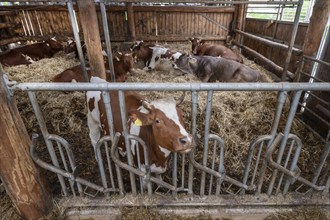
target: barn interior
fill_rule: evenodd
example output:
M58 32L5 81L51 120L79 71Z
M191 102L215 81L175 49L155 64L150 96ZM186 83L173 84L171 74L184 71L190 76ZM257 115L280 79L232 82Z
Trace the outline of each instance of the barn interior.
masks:
M65 49L73 40L76 44L77 52L66 53L64 49L47 58L32 61L29 65L1 65L0 72L2 110L1 121L2 132L1 145L1 205L0 212L3 219L33 219L41 217L47 219L122 219L141 218L160 219L164 218L181 219L278 219L282 215L289 219L330 219L329 205L330 171L329 116L330 87L329 70L329 16L330 2L320 0L210 1L194 0L153 1L115 0L56 0L0 1L0 57L6 58L13 49L55 38ZM101 138L99 142L100 156L96 158L89 134L85 91L89 90L112 91L135 90L150 100L172 96L178 98L185 90L185 98L180 107L184 116L184 125L198 143L193 152L186 154L172 153L165 172L159 177L131 161L130 156L120 157L114 132ZM85 77L88 70L94 76L105 78L105 74L114 74L113 58L117 52L127 52L137 39L154 43L182 53L192 54L190 37L201 38L209 43L225 45L243 58L243 64L259 72L261 76L260 81L251 83L228 83L224 82L204 83L193 74L186 74L172 67L173 61L161 58L154 69L145 71L143 62L139 59L134 65L135 70L126 76L126 82L112 82L99 85L91 83L52 83L53 77L71 67L81 65ZM122 132L129 143L135 142L142 143ZM106 52L106 58L102 54L102 50Z

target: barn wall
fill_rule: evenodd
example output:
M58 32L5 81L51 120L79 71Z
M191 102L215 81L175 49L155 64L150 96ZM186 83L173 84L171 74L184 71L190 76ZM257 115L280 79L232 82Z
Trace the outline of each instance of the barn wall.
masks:
M251 19L246 19L245 31L252 34L265 38L274 40L274 41L288 45L291 37L293 22L278 22L277 24L274 22L269 20ZM285 63L285 59L287 55L287 51L282 49L272 47L250 38L244 37L244 45L258 52L266 57L271 60L279 66L284 67ZM295 48L302 49L306 32L309 24L304 23L300 23L298 29L294 46ZM297 68L297 63L300 57L293 54L288 71L295 72ZM276 34L274 34L274 29L275 31Z
M234 15L235 7L218 8L212 7L169 6L133 6L133 15L135 22L135 27L136 39L141 39L151 41L186 41L191 36L196 36L211 40L225 40L228 34L229 27ZM68 10L66 6L19 6L21 7L14 6L10 7L0 7L0 10L15 10L15 15L2 15L1 17L9 22L21 26L15 30L15 34L20 36L29 35L38 35L53 36L58 35L73 36ZM106 6L109 31L112 41L117 41L121 42L130 40L130 32L127 17L127 7L123 6ZM103 36L103 29L101 19L101 12L99 7L97 7L98 18L101 32L101 36ZM33 27L34 33L22 27L22 23L26 26ZM75 8L78 24L81 28L78 9Z

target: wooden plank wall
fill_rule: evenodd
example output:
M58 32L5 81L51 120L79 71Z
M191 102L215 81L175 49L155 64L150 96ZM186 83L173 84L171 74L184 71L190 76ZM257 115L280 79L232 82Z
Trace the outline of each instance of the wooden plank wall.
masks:
M216 7L170 6L133 6L133 15L135 22L135 27L136 39L140 39L148 41L186 41L190 36L201 37L209 40L222 41L227 38L229 26L233 18L235 9L234 7ZM10 22L18 24L23 23L26 27L26 22L30 25L30 19L32 24L35 35L41 35L41 31L44 36L53 36L58 35L73 36L71 24L69 18L69 14L66 6L21 6L18 8L17 6L7 7L1 6L0 11L9 10L17 10L19 16L2 15L7 17ZM129 27L127 17L127 7L123 6L107 6L107 16L111 40L120 42L129 40ZM97 10L99 23L102 37L103 33L100 10L98 6ZM78 9L75 8L77 19L80 27ZM18 35L25 35L23 28L18 31ZM31 30L30 34L33 35Z
M284 43L288 45L291 38L292 22L279 22L276 28L276 24L268 20L252 19L246 19L245 31L261 37L269 39L273 39L277 42ZM287 55L287 51L276 48L271 47L252 39L245 37L243 44L248 47L258 52L274 62L279 66L283 67L285 63L285 59ZM309 24L304 23L300 23L298 29L294 46L295 48L302 49L303 44L308 25ZM299 60L299 56L292 55L291 61L289 67L289 71L294 73L297 69L297 65L296 65ZM274 33L274 29L277 28L275 36Z

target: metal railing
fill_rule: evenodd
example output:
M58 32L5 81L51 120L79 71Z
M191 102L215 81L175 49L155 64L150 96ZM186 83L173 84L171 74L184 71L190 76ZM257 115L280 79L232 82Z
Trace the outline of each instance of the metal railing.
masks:
M303 145L300 138L290 132L294 117L303 91L330 91L330 83L190 83L135 83L77 83L73 84L63 83L22 83L11 85L10 90L27 90L45 142L52 160L52 164L42 161L35 152L36 140L34 135L31 150L31 156L38 165L57 174L64 195L72 194L76 196L76 191L81 195L86 194L90 196L116 194L123 195L130 192L134 195L147 193L150 198L155 193L170 193L176 198L179 192L189 195L220 195L228 193L241 194L256 194L266 193L270 195L291 192L295 190L307 194L316 191L328 196L330 184L330 177L326 176L327 180L320 183L319 178L321 173L328 173L329 146L329 142L326 142L313 177L304 178L297 164ZM172 154L172 162L165 174L166 178L151 173L148 160L143 163L136 163L129 159L128 154L124 157L120 156L117 144L119 136L124 135L126 145L140 145L144 155L148 155L148 147L138 136L130 135L126 127L123 134L112 131L110 136L102 137L97 144L96 158L99 170L101 184L94 183L78 176L74 157L69 144L61 137L48 133L45 121L36 97L36 91L103 91L108 122L112 124L111 100L108 91L119 91L120 106L123 123L127 120L123 92L128 90L133 91L187 91L191 93L191 132L195 137L197 133L197 109L199 93L207 91L203 140L199 144L198 148L202 148L202 159L197 159L193 151L188 156ZM262 135L252 141L248 153L242 177L228 175L231 167L225 167L224 161L230 160L230 155L225 155L225 141L217 135L210 133L210 123L212 111L213 96L216 91L278 91L277 105L274 111L274 119L270 133ZM283 132L279 131L279 124L283 114L283 108L288 92L292 92L293 96ZM139 150L139 146L134 149ZM298 181L300 185L296 187Z

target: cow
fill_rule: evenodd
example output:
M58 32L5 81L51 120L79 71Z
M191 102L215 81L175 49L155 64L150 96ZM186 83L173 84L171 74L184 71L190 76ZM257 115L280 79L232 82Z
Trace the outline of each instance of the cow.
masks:
M196 145L192 135L188 133L184 127L183 117L178 105L177 101L173 98L157 99L150 102L146 102L144 97L139 93L132 91L125 91L124 94L128 122L127 123L129 134L135 135L141 138L145 143L148 148L149 154L148 156L151 172L158 174L165 173L168 161L171 152L187 153L191 151ZM89 134L94 150L102 134L109 135L109 125L107 121L103 99L100 91L86 91L87 112L87 117L89 130ZM110 96L113 115L113 130L116 132L122 132L123 130L119 104L118 91L110 91ZM125 148L124 140L121 136L118 143L118 148L121 155L126 154L126 149L131 149L136 164L136 153L134 147L136 145ZM97 77L91 77L91 83L101 83L106 81ZM141 163L145 162L143 154L141 156ZM142 147L139 152L143 152Z
M64 52L67 54L73 53L74 52L76 58L79 59L78 51L76 42L74 41L70 41L72 42L69 42L67 46L64 48ZM81 41L81 45L83 56L85 57L86 52L87 54L87 49L84 41Z
M181 54L181 53L152 43L147 43L143 41L136 41L130 48L133 53L133 57L135 57L142 60L143 61L145 66L144 70L151 70L155 68L156 66L157 61L161 59L165 59L176 60Z
M113 62L116 80L118 82L124 82L126 81L126 77L128 72L134 72L134 61L131 53L127 52L121 53L122 52L118 52L114 55ZM86 80L83 75L83 70L81 66L82 65L78 65L67 69L53 77L52 82L86 82ZM106 81L111 81L111 76L107 72L106 77ZM91 74L90 70L87 70L88 76L89 80L91 76ZM107 67L107 62L106 65Z
M202 40L198 38L191 37L189 39L192 44L192 54L198 56L208 55L209 56L221 57L226 59L233 60L240 63L243 63L243 59L240 56L230 49L223 45L206 43L205 40Z
M12 67L10 66L24 65L28 65L34 62L30 57L23 54L14 50L10 50L10 51L4 53L0 55L0 62L2 65Z
M180 70L185 73L195 74L201 81L206 82L217 82L215 81L224 82L255 82L259 81L261 76L260 73L241 63L219 57L205 56L192 56L187 54L183 54L177 59L173 65L174 68Z
M32 60L37 61L44 58L50 58L54 56L54 54L58 52L63 49L63 47L61 43L52 39L48 40L44 42L36 43L23 46L12 49L12 51L31 57Z

